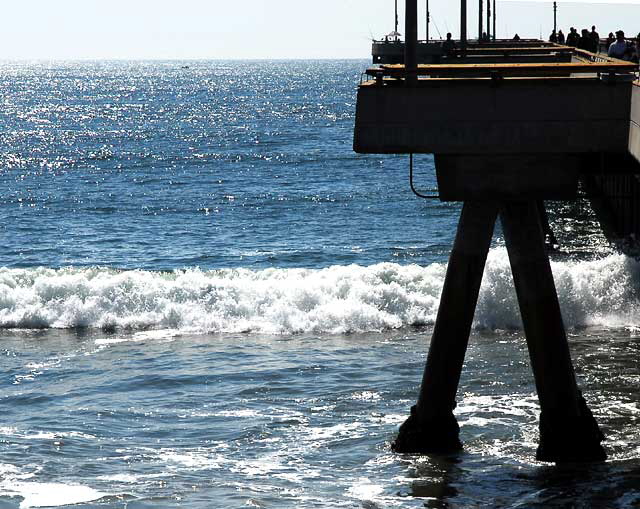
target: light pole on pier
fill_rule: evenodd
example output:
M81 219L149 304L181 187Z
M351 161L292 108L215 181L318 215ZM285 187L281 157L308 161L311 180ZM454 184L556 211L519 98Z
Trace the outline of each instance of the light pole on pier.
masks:
M429 4L429 0L426 0L426 41L428 44L429 40L429 31L430 17Z
M404 59L406 76L405 77L406 84L410 86L417 82L417 52L418 30L418 15L417 0L406 0L405 15L405 46Z
M490 41L492 32L491 27L491 0L487 0L487 32L488 38Z
M395 26L394 31L396 35L395 36L397 39L398 29L398 0L395 0Z
M479 7L478 28L478 40L480 41L482 40L483 30L483 0L479 0Z
M557 3L555 0L553 3L554 22L553 23L553 32L557 34Z
M464 55L466 54L467 40L467 0L461 0L461 13L460 20L461 24L460 31L460 38L461 54Z
M496 38L496 0L493 0L493 39L495 42ZM492 0L487 0L490 1Z

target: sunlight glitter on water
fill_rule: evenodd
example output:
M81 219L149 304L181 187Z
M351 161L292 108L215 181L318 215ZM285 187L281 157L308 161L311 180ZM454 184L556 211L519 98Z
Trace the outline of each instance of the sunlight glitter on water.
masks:
M640 263L612 252L585 200L550 204L549 217L562 246L551 258L579 383L607 438L608 463L564 469L534 461L538 438L537 400L504 242L497 237L489 257L455 410L466 449L450 457L395 455L389 447L416 398L459 212L458 204L419 201L408 191L405 157L357 155L351 152L355 91L364 62L191 62L188 70L173 62L0 63L0 88L7 107L0 110L0 227L8 240L0 251L0 330L4 375L0 393L0 455L0 507L11 509L36 504L43 489L58 490L71 500L109 494L79 507L185 509L257 507L283 509L458 507L640 507L640 459L638 419ZM433 155L421 155L415 179L426 188L436 186Z

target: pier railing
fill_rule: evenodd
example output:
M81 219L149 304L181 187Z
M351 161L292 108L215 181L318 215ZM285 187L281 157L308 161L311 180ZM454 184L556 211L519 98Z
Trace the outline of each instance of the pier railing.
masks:
M576 48L572 48L574 56L578 59L583 61L604 63L613 61L615 60L605 54L598 53L594 53L584 50ZM636 65L636 71L637 69L637 63Z
M445 49L444 45L435 41L418 45L418 60L421 64L418 69L418 76L423 78L490 77L553 77L591 74L595 76L603 75L636 74L639 65L609 57L605 54L592 52L564 45L539 41L524 41L502 40L494 42L470 42L464 49L455 41L452 47ZM381 66L369 69L365 72L379 84L386 78L403 79L403 42L374 42L373 61Z
M596 77L602 75L626 75L632 77L638 73L638 64L596 55L590 54L587 58L583 56L570 62L524 63L502 63L486 64L452 63L419 65L417 71L418 78L492 78L525 77L537 78L558 77L568 77L578 74L591 74ZM398 80L404 79L406 72L403 64L381 65L380 67L367 68L366 75L374 80L368 81L362 85L372 84L383 85Z

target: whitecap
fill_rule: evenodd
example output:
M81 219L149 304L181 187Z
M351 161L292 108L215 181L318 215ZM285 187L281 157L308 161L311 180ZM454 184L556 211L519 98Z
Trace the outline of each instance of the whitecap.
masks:
M427 266L380 263L366 267L357 265L335 266L319 269L234 269L203 271L199 269L158 272L138 270L118 271L103 268L29 269L0 269L0 328L74 328L81 327L128 332L113 338L105 337L94 340L98 346L104 346L126 341L153 341L174 339L181 334L236 333L294 334L299 333L337 334L380 331L434 323L447 265L436 263ZM592 326L625 327L632 331L640 327L640 263L621 255L611 255L596 261L560 261L551 263L565 322L568 327ZM480 292L475 318L476 328L503 329L521 329L521 320L506 249L496 248L490 251Z
M98 500L108 495L89 487L84 486L56 483L20 482L5 482L5 495L22 497L23 499L20 505L20 509L25 509L43 507L55 507L89 502Z

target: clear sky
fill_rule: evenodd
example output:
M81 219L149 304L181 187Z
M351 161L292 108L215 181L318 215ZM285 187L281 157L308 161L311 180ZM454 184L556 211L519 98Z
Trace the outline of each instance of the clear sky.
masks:
M379 37L393 30L394 0L25 0L3 1L0 31L0 59L15 59L154 58L158 59L311 58L369 58L371 36ZM615 2L570 2L559 0L558 23L565 31L571 25L581 29L596 24L602 36L620 27L633 36L640 31L640 0L619 0ZM547 36L552 27L552 2L544 0L517 1L498 0L498 37L511 37L516 31L522 36ZM450 31L457 37L459 30L459 3L455 0L430 0L432 38ZM469 35L477 35L477 0L469 0ZM418 0L420 11L420 37L424 37L425 0ZM404 32L403 23L404 0L400 0L400 32Z

